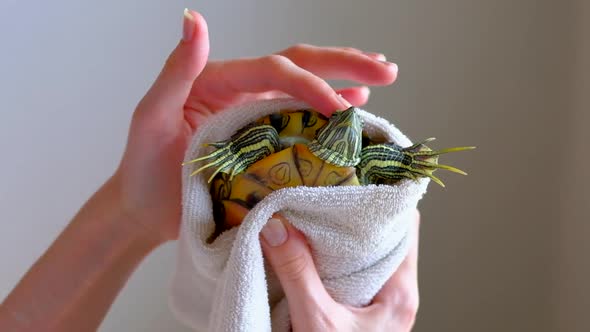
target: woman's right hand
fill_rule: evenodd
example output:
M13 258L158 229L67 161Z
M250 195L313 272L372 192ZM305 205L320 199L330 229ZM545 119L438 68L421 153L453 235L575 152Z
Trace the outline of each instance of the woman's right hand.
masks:
M309 45L295 45L274 54L258 57L219 61L209 61L209 35L205 19L197 12L187 10L184 20L183 38L170 56L157 79L138 105L133 116L126 149L120 165L111 182L119 196L120 208L134 227L160 242L176 239L179 233L181 210L181 164L192 136L209 115L230 107L257 100L289 96L304 101L317 110L327 115L336 110L364 104L368 98L368 88L363 85L388 85L396 81L397 65L385 61L383 54L366 52L346 47L321 47ZM361 85L335 91L324 79L347 80Z
M415 228L413 242L407 257L374 298L371 304L362 308L353 307L336 302L328 293L321 281L314 264L310 249L303 235L279 216L271 219L263 229L261 241L264 253L278 277L287 299L293 331L319 332L330 331L386 331L403 332L412 330L418 308L419 298L417 275L419 213L416 212Z

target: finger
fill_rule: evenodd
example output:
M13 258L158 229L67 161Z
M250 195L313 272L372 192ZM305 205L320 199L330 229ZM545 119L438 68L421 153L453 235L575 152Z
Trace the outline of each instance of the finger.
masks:
M322 47L325 48L337 50L338 50L355 53L362 54L369 57L379 61L386 61L386 57L383 53L371 52L363 51L359 49L351 47Z
M419 237L419 230L420 216L418 211L416 211L414 226L411 232L412 240L412 244L407 256L392 276L374 298L373 304L380 305L384 308L384 314L388 320L394 319L397 325L402 326L407 328L411 327L414 323L419 304L419 295L417 275L417 268Z
M365 86L360 86L358 87L351 87L339 89L336 90L336 93L342 96L346 101L355 106L361 106L367 103L370 95L370 89ZM243 99L248 101L257 100L261 100L281 98L286 98L290 96L284 92L278 91L266 91L268 92L257 93Z
M170 110L178 110L178 117L182 116L182 109L188 97L189 93L196 78L201 73L207 62L209 51L209 41L207 24L203 17L195 11L185 10L185 14L183 20L183 37L175 49L168 58L160 74L142 101L141 107L149 111L163 114L162 120L169 118Z
M369 52L362 52L366 55L376 60L381 61L387 61L386 57L385 55L381 53Z
M396 64L385 61L378 61L379 53L371 53L370 57L364 52L351 51L348 49L329 47L319 47L311 45L301 44L289 48L278 53L288 58L300 67L305 69L325 79L329 79L348 80L370 85L388 85L394 82L397 76L398 69Z
M267 224L261 232L261 243L265 255L280 281L288 301L290 310L311 310L315 307L333 302L323 285L316 270L310 250L304 236L280 217L274 217Z
M360 106L365 105L368 101L370 94L370 88L364 86L360 87L354 87L339 89L335 91L338 93L351 104L355 106Z
M271 55L266 57L247 59L233 60L214 64L207 73L210 81L219 84L214 88L209 88L219 95L248 92L257 93L278 90L298 99L305 101L322 113L328 115L337 110L341 110L351 107L349 103L341 98L328 83L319 77L301 68L285 57L278 55Z

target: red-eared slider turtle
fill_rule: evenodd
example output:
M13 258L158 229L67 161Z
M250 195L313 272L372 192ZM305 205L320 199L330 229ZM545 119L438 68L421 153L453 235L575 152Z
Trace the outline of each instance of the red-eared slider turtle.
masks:
M444 153L470 149L474 147L458 147L435 151L426 146L433 138L404 148L392 142L375 142L363 133L363 122L355 107L342 111L336 111L329 119L314 110L284 110L264 117L242 128L226 141L210 143L216 150L209 154L184 163L207 162L191 174L196 174L208 168L215 168L209 179L215 219L218 232L240 224L243 218L252 207L273 191L281 188L301 186L332 186L377 184L392 185L403 179L415 180L427 177L444 187L444 183L432 173L438 168L461 174L467 174L454 167L438 164L438 156Z

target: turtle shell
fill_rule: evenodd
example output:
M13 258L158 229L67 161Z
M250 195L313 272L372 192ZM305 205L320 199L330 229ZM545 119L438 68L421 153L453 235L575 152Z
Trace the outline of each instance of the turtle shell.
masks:
M285 110L260 118L252 125L271 125L276 129L280 137L281 149L253 163L242 172L232 177L226 173L218 173L211 182L210 191L213 203L215 221L219 232L239 225L250 209L272 192L281 188L303 186L317 187L322 186L335 186L360 185L354 166L342 167L327 162L310 151L308 144L316 138L320 129L328 123L328 119L323 115L313 110Z

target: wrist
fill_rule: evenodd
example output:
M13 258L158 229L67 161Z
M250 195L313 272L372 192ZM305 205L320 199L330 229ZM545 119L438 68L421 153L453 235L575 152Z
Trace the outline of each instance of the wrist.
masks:
M153 230L145 226L137 216L126 207L120 180L117 173L107 180L99 190L92 196L83 209L87 209L93 214L99 215L100 222L104 227L109 228L106 232L118 235L114 236L133 248L142 248L146 251L150 251L164 243L166 239Z

